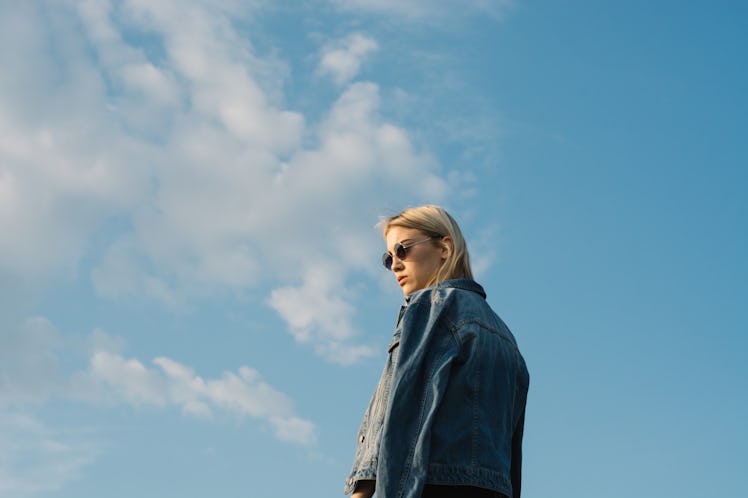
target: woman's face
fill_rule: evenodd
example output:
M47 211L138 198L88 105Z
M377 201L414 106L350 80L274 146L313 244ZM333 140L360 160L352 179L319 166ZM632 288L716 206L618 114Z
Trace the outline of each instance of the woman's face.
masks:
M427 239L428 235L416 229L394 226L389 229L385 237L388 253L392 255L392 270L397 281L406 296L429 285L431 281L449 254L449 248L435 244L439 239L427 240L409 247L404 259L399 259L396 255L395 245L399 243L404 246Z

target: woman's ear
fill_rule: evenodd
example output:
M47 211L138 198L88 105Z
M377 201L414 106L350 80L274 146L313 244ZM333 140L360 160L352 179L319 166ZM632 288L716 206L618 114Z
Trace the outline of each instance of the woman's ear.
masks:
M442 251L441 256L444 260L448 259L454 251L454 243L453 239L449 236L444 236L441 240Z

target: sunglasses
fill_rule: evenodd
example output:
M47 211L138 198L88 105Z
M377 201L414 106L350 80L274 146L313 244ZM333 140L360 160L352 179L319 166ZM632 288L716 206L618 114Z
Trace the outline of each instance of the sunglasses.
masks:
M399 260L405 260L407 256L409 249L418 244L420 244L438 237L430 236L430 237L410 243L406 245L399 243L395 244L394 249L395 254ZM387 270L391 270L393 261L393 256L389 252L385 252L382 257L382 264Z

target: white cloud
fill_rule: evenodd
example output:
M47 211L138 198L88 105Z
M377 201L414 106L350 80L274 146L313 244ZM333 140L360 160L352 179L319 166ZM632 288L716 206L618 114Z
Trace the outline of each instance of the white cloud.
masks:
M21 68L0 74L0 233L0 273L22 278L48 279L64 271L72 272L85 255L95 264L90 277L101 297L142 296L173 306L228 290L242 293L245 288L300 289L299 301L307 298L308 275L334 266L337 285L325 288L326 310L353 322L353 300L344 283L354 271L376 271L378 237L371 227L384 209L420 201L439 202L449 190L436 161L416 145L407 131L381 116L380 89L372 81L351 84L331 103L320 102L322 120L311 124L298 112L284 107L282 90L287 71L277 60L258 57L249 41L236 32L236 22L249 14L239 2L145 2L132 0L120 3L88 2L56 5L42 16L32 8L0 7L0 42L18 49L0 53L2 66ZM321 308L307 310L309 346L324 357L360 358L368 353L351 324L334 331ZM373 39L354 34L339 45L351 58L327 66L335 77L352 78L364 56L376 48ZM299 337L298 316L284 311L291 333ZM118 227L95 246L92 237L103 227Z
M120 76L121 80L128 90L139 93L160 104L172 106L178 104L180 95L180 88L174 80L172 75L166 73L148 62L139 62L123 66L120 70Z
M85 468L93 462L100 452L99 446L86 431L78 429L53 429L40 420L29 415L0 409L0 496L24 497L43 492L54 491L79 478Z
M360 33L353 33L345 38L329 44L323 48L320 63L318 70L321 74L327 74L331 76L335 82L339 85L345 84L351 80L359 73L363 59L369 54L377 49L378 45L375 40Z
M165 394L167 384L159 372L146 368L142 363L134 359L127 360L120 356L105 352L95 352L91 359L91 375L94 380L102 382L116 391L117 398L135 405L144 404L153 404L161 406L166 404Z
M343 300L340 296L341 283L333 268L320 268L312 269L304 278L303 285L286 287L273 290L268 303L286 320L295 339L300 342L314 344L317 352L332 362L344 365L353 364L363 357L372 356L375 351L371 347L359 345L350 345L350 341L359 333L353 325L354 310L351 304Z
M272 417L270 420L275 428L276 437L281 440L289 442L310 443L314 442L315 438L315 428L311 422L306 420L295 417Z
M78 381L90 382L98 387L100 396L111 402L120 402L137 406L153 406L158 407L177 406L186 414L201 417L210 417L217 409L242 417L248 417L264 420L275 429L275 435L279 440L301 444L312 444L315 440L315 428L312 422L298 417L294 413L291 399L262 380L258 371L246 366L239 367L238 373L227 372L219 379L204 379L193 372L191 368L163 356L152 361L159 368L150 368L136 359L126 359L120 355L104 352L97 352L91 357L90 367L86 376L78 376Z
M0 51L0 64L9 69L0 75L0 230L0 272L22 275L27 279L48 277L61 269L69 269L76 264L85 246L88 234L107 217L117 213L136 202L145 179L141 165L129 159L140 155L144 145L117 131L113 117L104 104L105 86L101 77L90 64L81 63L81 39L69 22L69 14L61 10L61 6L51 6L48 16L61 18L53 30L31 4L0 6L0 43L15 49Z

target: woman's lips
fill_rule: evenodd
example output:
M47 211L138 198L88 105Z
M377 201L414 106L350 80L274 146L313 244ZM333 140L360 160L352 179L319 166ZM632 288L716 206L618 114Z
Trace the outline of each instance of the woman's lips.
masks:
M406 277L403 275L397 277L397 281L400 286L402 286L404 281Z

